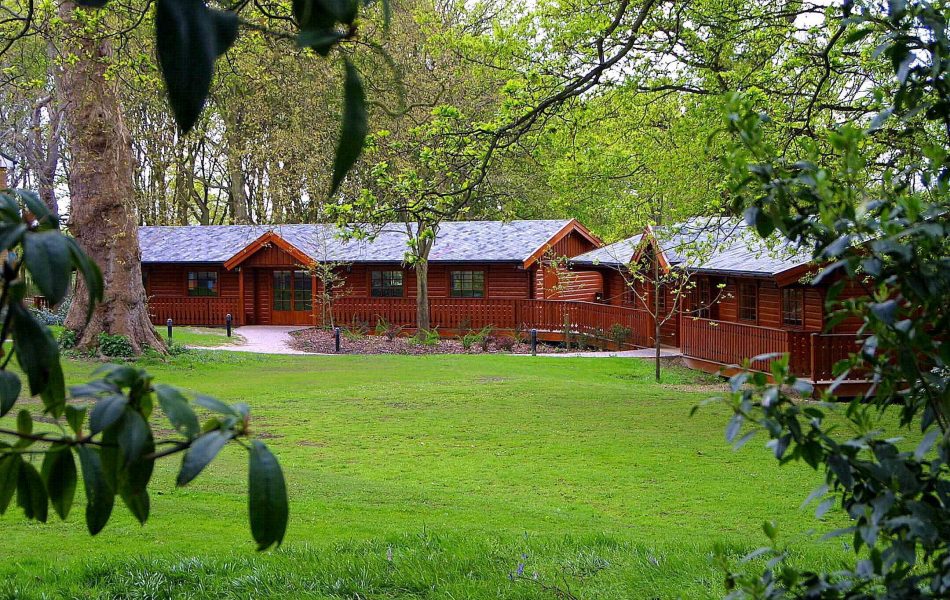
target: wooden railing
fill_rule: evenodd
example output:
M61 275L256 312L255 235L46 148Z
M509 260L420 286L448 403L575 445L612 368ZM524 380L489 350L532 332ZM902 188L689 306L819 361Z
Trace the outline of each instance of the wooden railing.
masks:
M760 355L788 353L792 350L789 341L790 332L779 329L749 325L741 323L684 317L681 322L681 349L684 356L727 365L738 364L743 358L752 358ZM752 362L751 367L756 370L769 371L770 360L760 360Z
M832 371L836 363L859 351L862 339L854 334L830 334L781 330L738 323L683 317L681 324L681 349L684 356L727 365L739 364L743 359L765 354L789 353L789 369L795 375L808 378L814 382L827 382L834 378ZM751 364L752 369L770 372L770 360L759 360ZM852 373L850 380L862 380L865 376L860 373Z
M551 300L430 298L430 321L433 327L449 332L482 328L488 326L500 329L537 329L544 332L561 332L567 330L571 333L598 337L606 340L611 337L611 329L616 323L631 330L626 342L627 346L649 346L652 342L652 321L645 311L590 302ZM358 322L373 328L380 319L411 328L417 327L415 300L403 298L364 298L344 297L333 302L336 322L343 325Z
M148 301L149 312L152 322L157 325L163 325L169 317L177 324L208 326L221 326L225 324L226 314L232 314L237 320L238 310L238 298L216 297L151 297Z
M812 364L811 369L813 381L829 381L834 379L833 368L836 363L847 358L852 354L859 352L864 339L854 334L820 334L816 333L811 335L811 350ZM848 378L854 380L864 379L864 374L851 372Z

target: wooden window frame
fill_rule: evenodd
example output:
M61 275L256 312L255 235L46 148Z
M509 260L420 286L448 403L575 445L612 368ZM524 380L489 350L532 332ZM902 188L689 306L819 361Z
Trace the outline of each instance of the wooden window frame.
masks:
M707 278L701 278L697 284L697 296L698 300L694 312L695 316L704 319L712 319L712 292L711 294L712 282Z
M219 297L220 282L220 278L218 270L212 269L186 271L186 295L189 297ZM199 282L213 280L213 285L209 288L201 286ZM212 293L191 293L194 291L204 290L207 289ZM193 279L196 283L194 288L190 285ZM207 277L212 274L214 277Z
M371 270L369 273L369 285L370 297L377 298L400 298L405 297L405 285L406 281L405 272L399 269L382 269L378 270ZM393 291L396 287L391 281L387 283L386 278L387 274L391 276L394 274L399 274L399 294L381 293L377 293L377 289L383 292L387 290ZM379 275L380 285L376 285L377 274Z
M739 321L758 323L758 308L759 292L757 282L739 282L737 286L737 317ZM753 301L751 307L744 303L744 299L746 299L746 291L752 290L752 294ZM746 311L751 309L751 317Z
M309 271L297 269L292 272L292 307L295 312L308 312L313 310L313 296L312 281L313 277ZM298 289L298 281L303 281L302 289Z
M272 271L271 280L271 296L272 304L271 309L275 312L290 312L293 308L293 269L276 269ZM277 283L279 274L287 274L287 284L286 288L278 288ZM282 294L279 300L277 294L279 290ZM282 296L286 292L286 297Z
M487 282L484 270L459 269L449 271L449 297L456 298L487 298ZM455 286L456 276L470 274L469 279L471 283L471 287L460 289L458 294ZM474 285L477 274L481 280L481 284L480 295L476 295L477 290Z
M805 298L804 289L791 287L781 289L781 299L782 321L783 326L798 329L804 328L805 320ZM793 300L793 295L797 310L798 318L794 319L795 310L790 310L790 301Z

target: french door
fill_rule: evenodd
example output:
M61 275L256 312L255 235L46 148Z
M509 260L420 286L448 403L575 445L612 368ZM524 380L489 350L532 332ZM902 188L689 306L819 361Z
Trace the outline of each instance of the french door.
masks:
M300 325L313 324L314 316L312 304L313 292L313 280L311 274L304 270L273 270L272 275L272 322L277 325Z

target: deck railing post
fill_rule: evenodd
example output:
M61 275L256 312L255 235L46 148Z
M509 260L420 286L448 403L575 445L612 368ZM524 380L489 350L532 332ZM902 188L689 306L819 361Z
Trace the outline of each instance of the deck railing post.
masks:
M167 337L169 342L171 342L173 334L173 322L172 318L168 318L166 322L167 328Z
M530 340L531 352L532 356L536 356L537 352L537 329L532 328L530 331Z
M227 337L231 337L232 335L232 314L228 313L225 320L226 322L226 331Z

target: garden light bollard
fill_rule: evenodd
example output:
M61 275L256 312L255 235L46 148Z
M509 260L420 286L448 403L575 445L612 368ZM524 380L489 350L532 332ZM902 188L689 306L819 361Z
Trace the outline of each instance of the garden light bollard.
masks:
M334 336L335 352L339 353L341 344L341 332L339 327L334 327Z
M166 322L167 328L167 337L169 341L171 341L173 333L173 320L169 317Z
M232 316L229 312L226 316L226 331L227 337L231 337L232 333Z
M530 329L530 338L531 354L536 357L537 351L537 329Z

